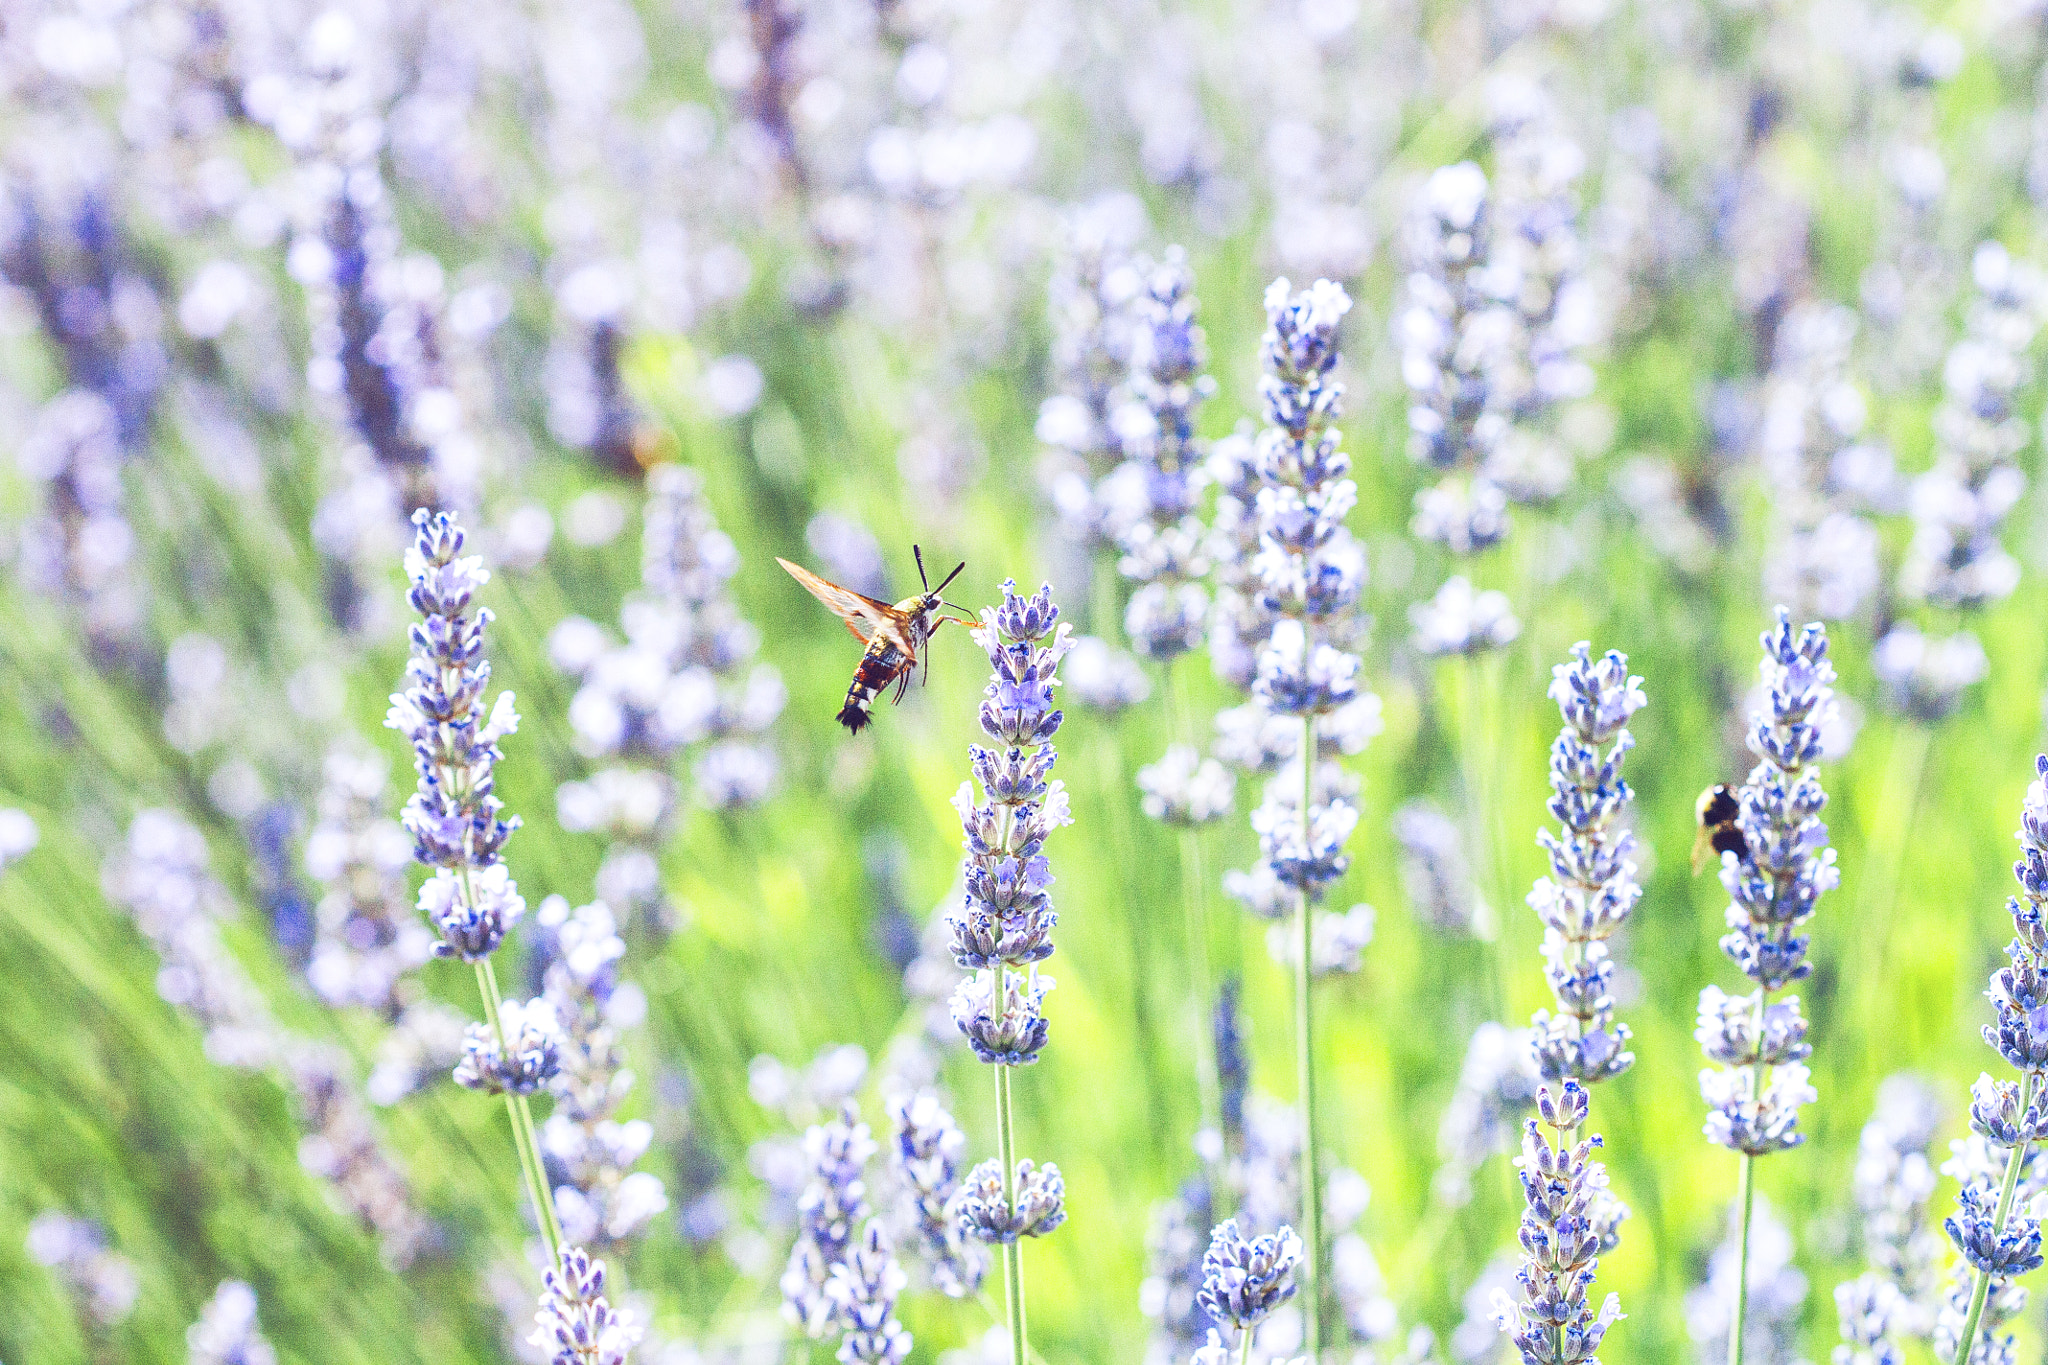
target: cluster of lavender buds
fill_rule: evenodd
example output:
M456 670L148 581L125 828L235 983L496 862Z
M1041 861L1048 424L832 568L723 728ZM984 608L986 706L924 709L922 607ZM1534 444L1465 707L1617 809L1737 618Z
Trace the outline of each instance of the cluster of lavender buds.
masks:
M1207 555L1215 588L1208 643L1212 669L1218 678L1248 692L1255 682L1258 658L1270 633L1273 618L1262 606L1256 567L1261 538L1256 496L1262 484L1254 460L1254 444L1248 428L1242 423L1237 431L1211 444L1208 469L1209 480L1216 488Z
M1882 1354L1870 1331L1875 1317L1882 1315L1884 1337L1927 1339L1932 1331L1941 1284L1942 1239L1930 1212L1937 1176L1928 1154L1942 1119L1941 1108L1923 1081L1903 1072L1886 1078L1879 1087L1876 1109L1860 1135L1851 1186L1861 1220L1865 1255L1871 1269L1862 1279L1875 1279L1891 1289L1888 1297L1867 1287L1857 1292L1859 1336L1852 1342L1846 1329L1852 1318L1844 1309L1844 1341L1864 1351Z
M190 1365L276 1365L276 1352L261 1333L258 1320L258 1300L253 1288L243 1281L223 1281L186 1334Z
M535 1330L527 1340L542 1351L549 1365L624 1365L643 1333L632 1314L615 1309L605 1296L606 1264L577 1247L565 1250L558 1264L545 1270Z
M145 604L131 563L136 549L136 534L128 519L122 479L123 455L114 411L99 394L71 389L45 404L17 455L17 466L38 486L38 512L21 527L21 569L24 584L77 612L95 660L103 667L132 661L139 647Z
M887 1230L879 1220L871 1220L847 1258L835 1266L827 1291L845 1331L836 1356L843 1365L901 1365L914 1343L911 1334L902 1327L895 1314L897 1299L907 1284L907 1276L895 1259Z
M1255 501L1261 540L1253 565L1260 605L1273 621L1252 687L1262 730L1287 717L1311 743L1294 740L1289 770L1273 783L1251 821L1260 838L1263 864L1253 877L1281 895L1318 902L1350 864L1342 849L1357 820L1353 784L1334 764L1321 763L1325 743L1353 752L1377 725L1377 700L1357 681L1359 658L1350 652L1364 626L1358 608L1365 577L1365 555L1343 524L1357 494L1334 421L1340 413L1344 386L1332 374L1338 360L1337 333L1351 302L1339 285L1324 280L1296 294L1282 278L1267 290L1260 391L1269 425L1260 432L1251 457L1260 485Z
M490 577L479 556L462 556L466 536L450 514L418 510L413 517L416 536L404 555L412 606L424 618L411 628L405 691L393 694L386 724L406 737L413 749L419 784L400 816L417 861L435 870L419 893L419 907L439 935L434 953L481 964L495 952L526 906L499 858L519 819L501 819L502 802L495 796L493 770L501 755L497 742L517 730L513 693L500 693L485 715L483 701L491 673L482 638L494 614L474 601Z
M2003 523L2022 494L2026 480L2016 461L2031 440L2030 427L2016 409L2019 392L2029 375L2028 352L2048 312L2048 289L2035 267L2013 260L2002 246L1987 242L1978 248L1971 265L1976 287L1963 336L1951 349L1943 369L1944 398L1934 417L1937 450L1933 467L1915 482L1910 499L1916 530L1900 574L1903 594L1938 607L1968 610L2005 599L2017 587L2020 566L1999 542Z
M1879 687L1879 698L1889 711L1925 726L1934 726L1955 713L1968 689L1988 676L1989 664L1982 645L1973 631L1963 630L1940 638L1928 637L1912 622L1900 621L1884 634L1872 651L1871 668Z
M1606 1169L1592 1155L1601 1144L1600 1137L1574 1138L1588 1117L1589 1095L1576 1079L1567 1078L1555 1096L1547 1086L1537 1092L1537 1116L1525 1120L1522 1155L1516 1160L1525 1204L1519 1229L1524 1256L1519 1275L1520 1302L1504 1291L1495 1299L1498 1322L1527 1365L1570 1365L1597 1360L1598 1348L1611 1324L1622 1316L1618 1297L1610 1292L1596 1313L1588 1296L1599 1258L1618 1243L1618 1224L1629 1211L1608 1193Z
M1420 798L1407 802L1396 811L1392 822L1394 837L1401 847L1401 876L1411 909L1419 920L1445 933L1471 933L1478 909L1477 895L1456 823L1435 804Z
M1178 1193L1157 1203L1153 1210L1146 1238L1147 1272L1139 1292L1139 1311L1154 1324L1146 1350L1146 1365L1177 1365L1203 1346L1216 1324L1198 1299L1202 1283L1201 1269L1215 1208L1209 1180L1199 1177L1186 1181Z
M555 290L555 305L563 325L546 359L549 430L567 446L583 451L599 466L615 474L630 476L641 473L653 439L627 389L620 364L626 345L626 310L632 298L633 280L622 262L589 262L565 273Z
M867 1161L878 1149L852 1100L845 1100L834 1118L809 1128L801 1145L807 1181L797 1202L798 1235L780 1282L784 1317L813 1337L821 1337L838 1322L837 1307L827 1290L836 1270L850 1253L859 1225L870 1213L864 1174Z
M2024 1311L2030 1294L2015 1278L1994 1276L1986 1293L1969 1358L1973 1365L2011 1365L2015 1358L2015 1337L2003 1329ZM1950 1143L1951 1157L1940 1168L1942 1174L1956 1180L1977 1205L1995 1205L1999 1198L2011 1153L1975 1132ZM1934 1315L1931 1344L1937 1357L1946 1362L1958 1360L1973 1303L1977 1269L1966 1256L1957 1256L1952 1263ZM2020 1163L2013 1189L2013 1208L2026 1211L2038 1209L2048 1189L2048 1162L2040 1148L2033 1148Z
M1564 723L1551 749L1549 812L1560 822L1562 838L1544 830L1537 839L1547 855L1551 875L1539 878L1527 900L1544 926L1542 953L1558 1013L1538 1011L1532 1020L1534 1054L1543 1077L1552 1082L1570 1079L1587 1086L1623 1073L1633 1062L1627 1025L1614 1023L1612 936L1625 924L1641 894L1631 855L1636 840L1622 823L1633 794L1620 771L1633 742L1627 723L1647 701L1639 677L1628 674L1626 655L1610 650L1596 662L1586 641L1573 646L1571 661L1554 666L1548 696L1558 704Z
M1839 1330L1843 1343L1836 1348L1831 1358L1835 1365L1899 1365L1901 1355L1889 1336L1900 1305L1898 1292L1890 1283L1874 1273L1867 1274L1838 1285L1835 1292Z
M602 1248L638 1236L669 1204L660 1176L630 1170L653 1142L653 1126L646 1120L619 1121L616 1116L635 1081L622 1056L622 1036L645 1016L645 996L635 984L620 981L617 968L626 951L610 910L602 901L571 910L563 897L551 896L542 904L536 921L551 938L542 994L559 1023L558 1068L550 1083L557 1105L539 1132L542 1152L552 1160L554 1203L566 1238L581 1246Z
M383 757L337 747L325 759L316 823L306 838L303 855L306 873L325 888L316 906L316 932L305 975L317 995L331 1007L362 1007L392 1020L406 1008L405 978L432 955L434 938L417 920L407 892L405 872L412 860L412 843L398 823L388 817L388 767Z
M1111 415L1127 458L1099 490L1121 550L1119 572L1138 585L1127 606L1124 628L1136 652L1164 664L1200 645L1206 630L1210 599L1200 582L1207 572L1204 529L1196 512L1203 483L1205 452L1194 428L1198 407L1216 388L1212 377L1199 372L1207 356L1202 330L1196 324L1192 274L1180 249L1172 247L1161 262L1141 269L1143 285L1133 304L1128 401Z
M523 1002L509 998L498 1003L496 1023L471 1024L465 1036L463 1056L453 1071L453 1078L466 1088L492 1095L530 1096L548 1087L560 1072L562 1033L552 1003L542 997Z
M1763 569L1764 589L1771 598L1788 603L1793 611L1832 622L1853 617L1880 585L1878 533L1838 473L1873 453L1856 445L1866 418L1865 402L1847 373L1857 314L1845 307L1803 304L1792 309L1777 327L1770 369L1764 381L1756 439L1760 468L1773 491L1774 541Z
M1245 1339L1297 1292L1294 1273L1304 1254L1303 1243L1290 1226L1282 1225L1273 1233L1246 1239L1234 1217L1215 1226L1202 1261L1202 1284L1197 1296L1199 1307L1242 1349L1249 1349Z
M1141 806L1147 816L1166 825L1185 828L1213 823L1229 813L1235 798L1235 776L1214 758L1204 758L1190 745L1171 745L1157 762L1139 769L1136 779L1141 794Z
M1125 255L1138 226L1129 219L1144 212L1134 201L1113 200L1078 211L1067 226L1068 241L1050 282L1048 314L1054 333L1052 364L1055 391L1041 403L1035 435L1046 448L1041 474L1065 530L1086 550L1115 542L1115 531L1097 494L1097 484L1124 461L1123 435L1116 421L1119 391L1128 376L1133 345L1132 301L1144 286L1141 274Z
M967 1140L935 1091L906 1090L889 1097L887 1104L892 1130L887 1163L903 1201L903 1225L914 1239L932 1286L951 1298L967 1297L979 1289L987 1273L987 1256L981 1246L965 1239L951 1206L961 1186L960 1164Z
M1427 658L1477 655L1504 649L1519 636L1521 625L1504 593L1497 590L1477 591L1465 576L1456 574L1447 580L1428 603L1415 603L1408 611L1413 628L1412 642L1418 654Z
M281 1027L259 991L219 936L226 896L210 874L205 839L196 827L168 810L144 810L132 821L125 853L108 864L103 879L109 898L125 909L159 956L158 993L201 1027L209 1060L246 1071L279 1068L292 1088L308 1131L300 1147L301 1163L331 1184L339 1201L378 1239L394 1265L406 1265L422 1249L430 1230L412 1204L405 1174L381 1143L344 1060L331 1049L297 1037Z
M1501 301L1489 268L1496 229L1486 176L1475 163L1463 162L1434 171L1424 188L1410 234L1407 303L1396 324L1404 378L1414 399L1409 411L1412 454L1443 478L1417 497L1416 535L1445 545L1457 554L1471 554L1496 544L1508 531L1506 495L1489 471L1492 454L1501 444L1509 419L1491 388L1502 357L1514 345L1517 318Z
M98 1224L53 1210L38 1215L29 1225L25 1246L30 1259L56 1273L90 1332L101 1335L127 1318L133 1309L141 1286L133 1261L108 1247L105 1232Z
M1752 716L1747 742L1758 762L1736 795L1744 851L1722 854L1721 881L1731 898L1721 949L1756 985L1747 996L1731 997L1712 985L1701 993L1696 1034L1708 1059L1720 1067L1701 1072L1701 1088L1709 1109L1705 1132L1710 1141L1751 1158L1799 1145L1798 1106L1815 1098L1803 1061L1812 1054L1796 996L1773 1002L1771 994L1810 975L1804 926L1820 897L1840 880L1820 815L1827 801L1816 771L1823 729L1833 719L1833 674L1825 629L1816 623L1795 634L1785 610L1779 607L1776 625L1761 637L1767 709Z
M1053 702L1058 667L1068 648L1070 627L1060 623L1048 586L1026 599L1006 580L1000 608L985 608L972 636L989 656L993 671L979 714L981 728L1000 748L971 747L971 764L983 794L977 803L972 782L964 782L952 801L964 827L964 899L948 915L955 963L970 972L952 998L953 1019L983 1063L1002 1066L1029 1065L1045 1043L1048 1028L1039 1006L1052 981L1035 970L1053 951L1051 936L1057 917L1047 890L1053 878L1043 848L1048 834L1071 821L1064 784L1048 777L1057 756L1050 742L1064 718Z
M1683 1309L1700 1365L1721 1365L1729 1359L1729 1342L1737 1317L1738 1298L1742 1301L1743 1360L1761 1365L1792 1365L1804 1359L1800 1346L1800 1316L1808 1291L1808 1280L1794 1262L1794 1243L1790 1231L1776 1218L1767 1201L1759 1198L1751 1214L1745 1241L1738 1218L1732 1217L1728 1236L1710 1253L1705 1280L1686 1295ZM1746 1293L1738 1289L1746 1280Z
M568 715L581 749L591 757L614 761L585 781L565 784L557 798L564 828L602 834L612 841L598 876L598 893L623 914L666 926L674 917L662 894L654 854L672 825L678 803L668 771L686 753L691 756L696 798L714 810L740 809L764 799L777 772L773 753L760 739L783 709L787 695L776 669L754 661L759 634L740 614L726 586L740 565L732 540L717 528L696 471L666 463L648 472L640 588L619 611L626 643L614 644L601 627L581 617L566 618L550 636L550 653L558 668L579 682Z
M2048 779L2048 755L2042 755L2023 801L2019 833L2022 855L2013 868L2021 893L2008 900L2016 935L2005 951L2011 962L1991 975L1988 993L1996 1020L1982 1029L1985 1042L2021 1074L2019 1082L1994 1080L1987 1072L1973 1087L1969 1122L1976 1141L1958 1156L1960 1186L1957 1213L1943 1224L1961 1257L1976 1274L1960 1329L1943 1322L1957 1365L1981 1358L1993 1361L2011 1358L2010 1337L1998 1340L1998 1312L1987 1325L1987 1302L2009 1292L2010 1281L2042 1264L2040 1221L2031 1214L2035 1201L2015 1202L2035 1145L2048 1137L2048 1031L2043 1025L2044 972L2048 972Z

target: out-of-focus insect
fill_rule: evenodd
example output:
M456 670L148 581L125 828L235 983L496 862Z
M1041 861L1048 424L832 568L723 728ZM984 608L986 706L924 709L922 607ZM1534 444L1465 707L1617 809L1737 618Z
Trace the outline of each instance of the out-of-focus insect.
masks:
M1698 829L1692 855L1692 872L1696 877L1712 861L1718 863L1720 854L1733 851L1740 859L1748 855L1747 841L1737 823L1740 807L1734 790L1726 784L1715 784L1701 793L1696 806Z
M942 592L965 568L964 560L934 589L925 574L920 547L913 548L925 592L891 605L827 581L783 558L777 560L793 577L841 618L853 634L866 646L837 719L855 734L871 721L870 710L874 697L894 683L899 703L922 656L923 647L940 625L948 621L974 624L964 609L942 600ZM944 615L944 608L963 613L958 617Z

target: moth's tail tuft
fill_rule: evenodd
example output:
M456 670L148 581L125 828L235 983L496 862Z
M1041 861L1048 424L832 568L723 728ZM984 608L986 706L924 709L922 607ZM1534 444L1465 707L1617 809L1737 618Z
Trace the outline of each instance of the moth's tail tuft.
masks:
M866 709L849 700L838 714L837 720L848 729L850 733L856 734L873 720Z

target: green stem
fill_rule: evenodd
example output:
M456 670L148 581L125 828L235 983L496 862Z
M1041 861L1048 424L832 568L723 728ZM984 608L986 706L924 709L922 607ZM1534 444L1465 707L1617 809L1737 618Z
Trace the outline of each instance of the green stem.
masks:
M1742 1365L1744 1332L1748 1295L1748 1273L1750 1237L1754 1200L1754 1156L1745 1152L1741 1158L1739 1199L1741 1206L1738 1247L1736 1303L1730 1334L1728 1353L1729 1365Z
M1729 1345L1728 1365L1743 1365L1743 1342L1748 1294L1748 1270L1754 1194L1754 1155L1746 1152L1741 1157L1739 1184L1740 1217L1738 1247L1736 1300ZM1769 988L1759 985L1752 1014L1751 1035L1754 1047L1762 1048ZM1760 1105L1769 1070L1760 1058L1751 1064L1751 1101Z
M1320 1365L1322 1340L1320 1268L1322 1252L1321 1205L1322 1193L1316 1137L1316 1098L1311 984L1313 979L1313 916L1309 893L1304 887L1299 896L1295 973L1295 1042L1302 1151L1302 1234L1305 1251L1302 1266L1303 1311L1306 1349L1311 1365ZM1316 761L1315 717L1304 716L1301 749L1302 784L1300 813L1303 857L1310 853L1312 833L1310 810Z
M1451 667L1458 714L1456 720L1458 764L1463 798L1464 831L1475 899L1472 930L1482 945L1486 988L1495 1018L1508 1018L1506 983L1512 973L1506 945L1505 902L1494 883L1495 860L1490 830L1485 775L1490 752L1481 716L1484 687L1478 673L1480 663L1471 656L1462 656Z
M1252 1328L1247 1327L1240 1329L1240 1340L1238 1356L1238 1365L1250 1365L1254 1332Z
M563 1239L545 1179L545 1169L527 1097L507 1092L504 1096L513 1137L528 1195L534 1206L538 1223L553 1264L560 1264ZM499 993L492 962L486 957L474 965L488 1023L495 1036L501 1056L509 1056L510 1048L498 1005ZM467 890L467 874L463 879Z
M1029 1354L1020 1239L1002 1244L1001 1250L1012 1353L1012 1365L1027 1365ZM998 1065L996 1069L999 1157L1003 1170L1004 1192L1008 1212L1014 1218L1016 1207L1015 1172L1016 1168L1011 1073L1010 1066ZM1006 991L1007 968L999 968L999 986Z
M1969 1311L1959 1341L1954 1365L1968 1365L1987 1302L1991 1276L1980 1268L1975 1277ZM2009 1157L1994 1218L1994 1232L2003 1235L2015 1197L2020 1175L2030 1143L2023 1141L2013 1147ZM2032 1072L2025 1076L2020 1104L2022 1112L2031 1106L2037 1086L2037 1079Z
M1184 924L1196 1012L1194 1052L1202 1126L1222 1133L1220 1088L1210 1015L1215 1005L1206 900L1207 889L1198 828L1184 825L1179 831L1180 861ZM1171 662L1165 667L1163 680L1167 697L1169 743L1185 739L1190 708L1185 694L1184 671Z
M1931 728L1909 721L1893 738L1874 816L1865 829L1868 874L1861 881L1852 923L1862 926L1857 979L1874 983L1884 980L1892 921L1903 862L1917 806L1931 741ZM1888 1032L1874 1019L1866 1033L1873 1046ZM1886 1000L1881 989L1870 996L1872 1003Z

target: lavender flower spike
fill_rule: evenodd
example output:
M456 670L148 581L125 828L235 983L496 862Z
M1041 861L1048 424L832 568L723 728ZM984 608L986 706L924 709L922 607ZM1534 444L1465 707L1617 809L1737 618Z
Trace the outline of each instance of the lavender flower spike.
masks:
M1535 1053L1541 1073L1552 1082L1570 1078L1589 1085L1622 1073L1633 1062L1627 1026L1613 1022L1611 936L1623 925L1641 894L1631 859L1635 837L1621 825L1633 793L1621 775L1622 762L1634 744L1626 723L1646 702L1639 677L1628 675L1626 656L1611 650L1596 662L1586 642L1574 645L1571 661L1555 666L1548 694L1558 704L1565 723L1551 749L1549 811L1562 825L1562 838L1543 830L1538 840L1548 856L1551 876L1538 879L1527 901L1544 925L1543 955L1558 1014L1539 1011L1532 1020Z
M1811 974L1802 928L1822 895L1840 880L1820 815L1828 800L1816 772L1822 732L1835 710L1826 630L1815 623L1794 634L1785 608L1779 607L1774 627L1761 637L1767 709L1752 716L1747 745L1759 760L1737 794L1737 822L1746 847L1722 854L1721 882L1731 897L1721 949L1756 985L1748 995L1733 999L1712 985L1701 994L1696 1035L1708 1059L1720 1065L1701 1072L1701 1089L1709 1109L1704 1131L1709 1140L1741 1154L1735 1313L1729 1339L1729 1365L1742 1365L1755 1158L1801 1144L1797 1107L1816 1098L1803 1062L1811 1052L1796 996L1773 1003L1772 993Z
M1567 1079L1557 1097L1547 1088L1538 1092L1538 1117L1526 1121L1522 1156L1516 1159L1526 1206L1521 1217L1520 1238L1525 1254L1518 1280L1521 1296L1519 1303L1502 1289L1495 1296L1496 1321L1513 1342L1526 1365L1597 1365L1597 1350L1611 1324L1623 1317L1617 1296L1610 1292L1596 1313L1587 1294L1597 1269L1597 1258L1615 1245L1614 1226L1627 1211L1608 1196L1606 1170L1591 1154L1602 1144L1599 1136L1573 1141L1570 1137L1587 1118L1588 1095L1578 1081ZM1542 1129L1549 1128L1556 1137L1545 1138Z
M1366 625L1359 607L1366 576L1366 556L1344 524L1358 494L1335 421L1342 409L1343 385L1335 376L1340 325L1353 304L1341 286L1323 279L1297 294L1283 277L1267 289L1260 394L1267 424L1256 439L1249 462L1260 483L1254 499L1260 542L1253 564L1257 603L1272 621L1252 686L1256 704L1272 715L1299 718L1291 781L1275 781L1251 822L1260 836L1263 864L1254 877L1293 890L1297 1091L1303 1147L1301 1223L1307 1353L1317 1359L1322 1346L1322 1266L1325 1250L1320 1207L1311 985L1316 954L1314 906L1349 865L1343 848L1357 821L1354 786L1334 764L1322 764L1326 740L1351 753L1364 738L1345 719L1377 707L1358 679L1359 659L1350 652Z
M1042 999L1053 983L1035 967L1053 952L1050 935L1056 919L1047 889L1054 880L1042 848L1051 831L1072 822L1063 783L1049 779L1057 755L1051 743L1064 718L1053 702L1059 664L1070 648L1071 625L1060 622L1049 584L1027 599L1005 580L1000 607L984 608L972 638L987 652L993 670L978 713L981 731L999 747L970 747L970 762L982 794L976 802L973 782L964 782L953 800L964 830L964 901L947 915L955 961L972 972L953 995L951 1015L981 1061L995 1067L999 1158L972 1171L954 1204L961 1234L1000 1247L1013 1365L1024 1365L1028 1355L1020 1235L1039 1236L1054 1230L1064 1218L1063 1187L1057 1168L1019 1160L1015 1150L1011 1079L1014 1068L1034 1062L1048 1039Z
M1953 1338L1955 1365L2010 1359L2012 1338L1997 1336L2002 1319L2018 1309L2002 1305L1987 1318L1987 1301L2006 1298L2011 1280L2043 1264L2041 1223L2030 1214L2034 1200L2016 1200L2034 1146L2048 1136L2048 913L2048 754L2036 759L2036 777L2024 797L2019 833L2022 855L2013 867L2021 892L2007 901L2016 935L2005 951L2010 962L1992 975L1988 992L1996 1020L1982 1030L1986 1043L2022 1074L2018 1083L1983 1076L1974 1088L1969 1122L1987 1160L1967 1162L1956 1214L1944 1223L1962 1258L1975 1272L1963 1325ZM1996 1152L2006 1151L2002 1179L1993 1184ZM2039 1186L2038 1170L2027 1184Z
M410 604L423 618L412 625L404 691L392 695L386 725L403 733L412 745L419 780L401 815L418 861L436 870L421 890L420 907L441 936L433 951L471 962L487 1020L471 1029L454 1077L462 1084L504 1097L523 1176L552 1262L560 1266L565 1247L552 1199L544 1186L544 1164L528 1098L559 1071L559 1024L545 1000L503 1007L491 957L525 906L500 856L518 818L504 819L493 786L500 741L519 724L511 692L502 693L484 710L491 669L483 653L485 631L493 617L475 598L490 577L479 556L464 556L465 535L452 514L421 509L413 514L414 538L405 555Z

